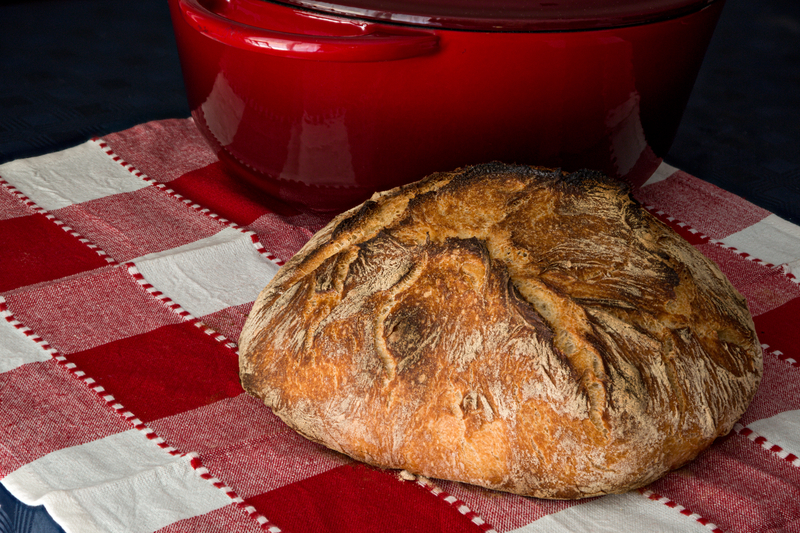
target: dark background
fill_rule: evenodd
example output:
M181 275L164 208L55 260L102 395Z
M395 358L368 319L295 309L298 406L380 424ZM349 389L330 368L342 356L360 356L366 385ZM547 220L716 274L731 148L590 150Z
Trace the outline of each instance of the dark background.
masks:
M60 0L16 2L0 1L0 163L68 148L97 136L127 128L151 120L189 116L166 0ZM728 0L713 38L677 136L666 161L672 165L741 196L790 221L800 225L800 3L796 0ZM0 485L0 531L9 523L13 531L50 530L52 523L43 511L18 505Z

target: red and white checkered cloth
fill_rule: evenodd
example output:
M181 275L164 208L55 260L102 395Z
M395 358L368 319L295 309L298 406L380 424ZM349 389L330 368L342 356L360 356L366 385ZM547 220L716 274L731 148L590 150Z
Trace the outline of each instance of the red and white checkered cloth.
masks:
M764 349L764 380L754 402L732 434L718 441L696 461L641 491L575 502L546 501L495 492L451 482L403 481L396 472L370 468L301 438L239 387L235 342L254 299L279 267L328 219L281 206L228 174L188 120L150 122L61 152L0 165L0 479L11 493L29 505L43 504L67 532L287 531L562 532L726 531L731 532L800 531L800 228L731 194L664 164L636 194L648 208L718 264L750 304Z

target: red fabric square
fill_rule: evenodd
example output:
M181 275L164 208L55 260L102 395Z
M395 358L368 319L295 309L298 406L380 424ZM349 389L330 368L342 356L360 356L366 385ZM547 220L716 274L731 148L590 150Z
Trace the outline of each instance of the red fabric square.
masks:
M800 297L800 285L789 280L779 269L767 267L761 264L746 259L735 252L721 246L713 244L703 244L697 246L698 250L716 263L734 286L746 298L750 310L753 316L757 316L777 308L794 299Z
M118 156L151 178L159 182L168 182L182 175L217 161L217 157L202 137L193 120L189 118L164 120L145 123L123 131L107 135L103 139Z
M449 533L462 532L476 533L483 530L455 508L439 499L417 483L400 481L395 472L378 470L359 463L353 463L245 500L276 525L289 531L303 532L324 531L332 533L358 531L366 533L370 532L401 531Z
M288 217L284 217L271 212L260 217L246 227L256 233L260 241L268 251L284 261L288 261L309 239L329 221L331 217L324 215L305 213Z
M23 365L0 375L0 433L2 440L0 447L7 451L7 455L0 453L0 478L28 463L54 451L89 442L131 429L130 425L126 422L92 390L83 382L53 360Z
M698 179L682 171L678 171L666 179L643 188L636 193L637 198L644 203L652 205L709 236L716 239L721 239L752 225L768 216L769 212L748 202L742 198L704 181Z
M217 448L227 448L243 442L259 438L266 434L287 431L288 427L281 421L259 400L240 390L240 395L233 397L225 398L213 403L152 421L149 425L154 431L171 445L181 450L205 454Z
M751 404L739 422L745 426L755 421L767 418L789 410L800 410L800 368L793 367L767 350L764 355L764 371L761 383Z
M329 450L304 438L290 428L258 400L242 392L238 397L223 399L212 404L153 421L150 425L156 433L172 446L182 450L192 450L199 454L202 462L211 472L244 498L263 493L326 471L350 462L349 458Z
M4 220L33 214L34 212L31 208L26 206L23 202L6 188L0 185L0 220Z
M0 221L0 285L0 292L69 276L80 272L92 270L108 265L107 261L72 235L66 232L42 214L33 214Z
M123 262L140 256L173 248L216 234L224 228L223 224L203 214L156 187L151 186L132 192L118 194L64 207L52 213L64 221L119 262Z
M167 326L142 334L118 340L84 351L71 354L68 358L110 393L127 409L146 422L210 404L224 398L237 396L243 392L238 377L238 356L234 351L213 339L191 323Z
M132 279L124 266L109 266L80 276L66 278L50 284L24 288L5 296L7 305L16 318L64 355L87 349L107 342L140 334L162 326L181 322L181 318Z
M237 177L220 162L216 162L184 175L168 184L171 189L228 220L244 226L266 213L274 211L296 215L296 210L274 199L261 190Z
M709 520L726 532L745 532L752 533L788 531L796 531L800 522L800 469L748 439L737 434L727 438L719 440L697 460L648 487L653 491L672 500Z
M778 350L795 361L800 362L800 347L798 343L798 334L800 334L800 297L797 297L780 306L762 314L754 318L757 332L761 342L768 345L771 350Z
M200 318L205 325L223 335L230 340L237 343L245 322L252 307L254 302L251 302L240 305L226 308Z
M472 485L450 481L436 480L436 485L454 497L462 501L472 510L476 512L499 532L507 532L520 528L545 516L553 514L573 506L593 501L598 498L590 498L579 500L550 500L525 497L513 494L495 491Z
M695 246L708 242L708 237L700 232L690 227L685 224L681 225L680 221L674 219L670 220L666 214L660 214L651 210L650 212L663 223L677 233L689 243Z
M288 426L263 405L257 406L261 412L256 418L252 413L246 413L244 419L258 425L256 433L245 439L214 447L204 446L205 451L200 453L200 458L205 466L241 496L246 498L295 483L352 462L350 458L330 450L303 437ZM209 435L215 443L214 435Z

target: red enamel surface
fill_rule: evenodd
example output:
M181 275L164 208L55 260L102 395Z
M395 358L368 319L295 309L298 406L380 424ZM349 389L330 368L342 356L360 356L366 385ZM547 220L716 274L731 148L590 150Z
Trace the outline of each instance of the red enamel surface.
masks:
M222 161L273 196L320 210L339 210L367 199L373 192L416 180L430 173L493 160L577 169L595 168L638 185L644 181L671 144L723 3L719 0L696 12L652 23L589 31L551 32L463 31L389 24L336 16L257 0L170 0L191 113Z

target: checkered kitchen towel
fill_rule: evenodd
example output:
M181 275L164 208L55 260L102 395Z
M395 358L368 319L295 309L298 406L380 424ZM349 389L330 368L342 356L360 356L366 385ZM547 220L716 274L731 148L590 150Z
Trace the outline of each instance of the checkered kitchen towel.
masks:
M239 387L235 341L256 295L280 267L328 219L290 209L231 178L188 120L153 121L64 151L0 165L0 477L6 489L28 505L43 505L67 532L289 531L604 532L685 531L800 531L800 228L664 163L637 195L648 208L718 264L749 302L765 352L765 377L753 404L732 434L718 441L696 461L641 491L574 502L546 501L493 492L457 483L401 479L396 472L370 468L301 438Z

